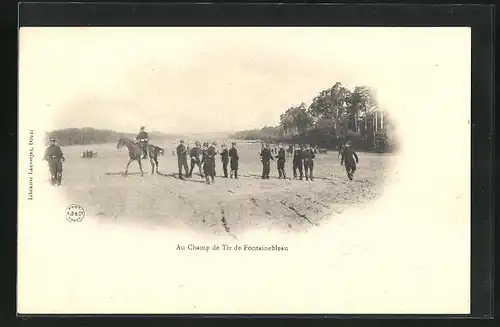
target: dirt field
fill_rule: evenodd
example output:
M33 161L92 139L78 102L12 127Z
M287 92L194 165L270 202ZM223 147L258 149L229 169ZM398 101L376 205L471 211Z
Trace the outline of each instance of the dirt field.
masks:
M217 176L214 184L206 185L201 177L194 173L192 178L184 180L177 179L177 162L171 151L177 146L173 142L153 143L165 148L165 155L159 157L159 168L161 175L152 175L149 160L143 161L144 176L140 176L138 164L134 162L130 165L128 177L122 175L129 155L125 148L118 150L114 144L62 147L66 157L64 169L62 192L66 192L67 200L83 205L89 217L97 217L100 221L113 222L117 224L137 224L145 228L188 228L194 232L209 232L216 235L229 234L236 238L238 234L250 228L271 229L291 232L302 231L321 224L324 216L333 212L340 213L353 206L366 205L383 192L385 176L391 173L389 162L392 156L360 153L360 162L353 181L349 181L336 153L318 154L315 164L315 181L292 180L291 157L286 161L287 180L278 180L276 162L271 164L271 180L262 180L259 156L260 143L245 143L238 141L240 159L239 180L221 178L222 164L219 156L216 166ZM81 158L80 154L85 148L98 152L98 157L90 159Z

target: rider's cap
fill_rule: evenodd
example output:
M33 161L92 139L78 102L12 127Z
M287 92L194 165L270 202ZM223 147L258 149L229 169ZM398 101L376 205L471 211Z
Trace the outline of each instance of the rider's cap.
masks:
M184 143L184 140L180 140L180 143Z

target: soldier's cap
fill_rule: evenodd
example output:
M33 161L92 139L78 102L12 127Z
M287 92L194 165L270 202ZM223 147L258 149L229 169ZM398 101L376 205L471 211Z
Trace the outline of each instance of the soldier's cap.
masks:
M217 142L215 141L211 144L213 145L217 145Z
M200 145L201 144L200 141L195 141L195 143L196 145Z
M140 129L145 129L145 126L141 126Z
M178 142L183 143L184 143L184 140L181 140Z
M236 145L236 142L232 142L232 145Z
M51 142L56 141L55 137L50 137L49 141Z

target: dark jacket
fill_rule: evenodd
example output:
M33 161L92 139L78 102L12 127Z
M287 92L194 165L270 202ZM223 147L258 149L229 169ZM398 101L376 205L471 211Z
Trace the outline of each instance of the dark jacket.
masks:
M359 159L355 150L354 147L350 146L344 146L341 153L341 164L343 164L345 162L354 162L354 158L357 164L359 160Z
M238 153L236 148L232 147L228 152L229 156L231 160L231 162L237 162L239 159Z
M201 154L201 149L197 147L195 147L191 149L189 154L192 160L193 159L198 160Z
M176 149L177 156L180 158L186 158L187 152L187 150L184 144L179 144Z
M136 137L136 140L147 139L145 140L149 141L149 137L147 132L143 131L142 131L138 133Z
M209 148L203 151L202 156L202 163L204 163L208 161L213 162L215 161L216 150L215 149L213 146L210 146Z
M44 156L45 161L46 160L51 160L53 156L54 157L59 160L64 158L63 153L59 145L50 145L46 148Z
M261 150L261 155L262 161L267 162L269 162L269 160L274 160L273 156L269 148L265 148Z
M283 161L286 157L286 150L283 148L279 149L277 156L276 157L276 158L281 159L283 159Z
M293 161L296 162L300 162L303 158L303 150L299 149L295 149L293 155Z
M221 155L220 153L221 157L222 162L223 162L227 163L229 160L229 153L227 149L223 149L225 150L222 150Z
M304 160L311 161L315 158L315 151L312 149L307 149L302 152L302 156Z

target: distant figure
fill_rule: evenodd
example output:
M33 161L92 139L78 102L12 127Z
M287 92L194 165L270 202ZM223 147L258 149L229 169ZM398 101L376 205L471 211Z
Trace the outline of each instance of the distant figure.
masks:
M305 173L306 181L309 180L313 181L313 174L314 164L315 152L312 147L309 144L306 149L303 153L304 165L304 169Z
M357 154L353 146L352 145L351 141L348 141L342 149L341 164L342 166L345 162L345 168L349 179L352 180L353 178L354 173L356 170L356 164L359 163L359 159Z
M303 180L303 162L302 145L295 145L293 156L293 173L294 179L297 179L297 169L299 170L300 176L300 180Z
M221 154L221 159L223 167L224 178L228 178L228 171L227 167L229 162L229 153L224 143L221 146L222 150L220 156Z
M184 140L180 140L180 142L176 149L178 162L178 167L179 177L180 179L184 179L184 177L182 173L182 168L184 168L185 174L186 176L189 175L189 171L187 161L187 150L184 144Z
M206 181L207 184L214 183L215 171L214 167L215 163L215 159L216 151L214 147L212 146L209 147L208 142L205 142L203 145L202 160L203 168Z
M268 146L268 144L265 144L265 145L261 152L261 161L263 165L262 178L263 179L269 179L270 169L270 160L274 160L274 158Z
M203 178L203 174L201 168L201 162L200 157L202 150L200 145L201 145L200 141L196 141L195 143L195 147L192 148L189 153L191 160L190 170L188 176L189 177L191 177L195 165L198 166L199 171L199 175Z
M147 132L145 132L145 127L143 126L140 127L140 131L137 135L135 139L136 142L139 142L139 144L143 154L142 159L145 159L147 156L147 150L149 141L149 137Z
M62 172L63 170L62 163L65 159L62 151L55 138L51 137L49 142L49 146L46 148L43 159L48 161L49 167L49 171L51 175L51 181L52 185L60 186L62 179Z
M175 156L175 150L172 150L172 156Z
M230 167L231 171L230 173L230 177L233 178L233 173L235 179L238 179L238 168L239 158L238 153L236 147L236 142L232 142L232 146L228 153L230 158Z
M294 152L293 145L289 145L288 149L287 150L287 154L290 158L293 154L293 150Z
M276 157L278 159L277 161L277 165L279 177L279 179L283 178L285 179L286 178L285 167L286 156L286 152L282 145L280 143L279 148L279 150Z

